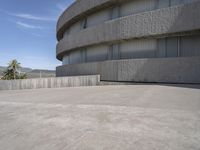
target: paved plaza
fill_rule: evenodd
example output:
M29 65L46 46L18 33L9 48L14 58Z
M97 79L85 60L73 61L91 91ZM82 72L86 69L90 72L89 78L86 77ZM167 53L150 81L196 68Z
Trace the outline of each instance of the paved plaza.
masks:
M0 150L112 150L196 150L200 149L200 85L122 85L118 86L79 87L73 88L49 89L10 91L0 91Z

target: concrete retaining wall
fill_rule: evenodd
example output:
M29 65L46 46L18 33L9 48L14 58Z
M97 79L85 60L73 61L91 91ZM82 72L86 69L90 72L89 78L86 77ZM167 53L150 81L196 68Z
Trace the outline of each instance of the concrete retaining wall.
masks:
M67 77L49 78L34 79L16 80L10 80L8 81L4 80L0 80L0 90L12 90L29 89L48 88L58 88L67 87L86 86L92 86L99 85L100 80L100 76L98 75L93 75L89 76L81 76Z
M61 66L56 69L57 76L60 76L85 75L100 74L101 80L112 81L124 81L145 82L180 83L200 83L200 57L178 57L173 58L163 58L141 59L118 60L99 62L79 64Z

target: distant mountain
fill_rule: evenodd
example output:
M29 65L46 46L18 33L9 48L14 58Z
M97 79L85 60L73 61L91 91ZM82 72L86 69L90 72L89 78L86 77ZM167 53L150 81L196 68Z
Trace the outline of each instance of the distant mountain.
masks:
M19 70L23 73L26 73L28 78L38 78L43 77L41 78L50 77L55 77L55 71L53 70L43 70L37 69L25 68L21 68L21 70ZM3 76L3 73L6 69L6 67L2 66L0 66L0 76Z
M3 76L3 72L0 68L0 76Z
M23 72L28 73L26 72L30 72L34 69L24 67L23 69L22 67L20 71ZM1 66L0 67L0 71L5 71L7 67Z
M6 67L4 67L0 66L0 76L2 76L4 71L5 71Z
M32 73L41 73L39 72L46 73L55 73L55 71L53 70L43 70L35 69L30 72Z
M7 68L5 67L0 66L0 71L3 71Z
M25 73L30 72L33 70L30 68L21 68L21 72L27 72Z
M45 70L35 69L30 72L25 73L27 74L28 78L38 78L43 77L41 78L50 77L55 77L55 71L53 70Z

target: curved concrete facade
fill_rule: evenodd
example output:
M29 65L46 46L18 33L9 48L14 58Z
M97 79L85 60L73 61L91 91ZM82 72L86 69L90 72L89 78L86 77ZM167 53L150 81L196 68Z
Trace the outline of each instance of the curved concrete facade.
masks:
M58 40L57 49L57 58L63 62L63 66L57 67L57 76L85 75L100 74L102 80L117 81L155 82L188 83L200 83L200 19L200 0L77 0L63 13L59 19L57 26L57 36ZM154 66L160 66L157 68Z

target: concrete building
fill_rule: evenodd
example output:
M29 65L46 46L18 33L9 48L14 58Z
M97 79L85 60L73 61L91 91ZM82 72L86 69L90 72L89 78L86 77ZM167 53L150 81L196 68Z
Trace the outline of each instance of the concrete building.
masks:
M57 26L57 37L58 41L57 48L57 57L64 65L57 67L56 71L58 77L63 76L89 75L100 74L101 80L112 81L156 82L171 83L200 83L200 0L77 0L68 8L64 12L59 18Z

